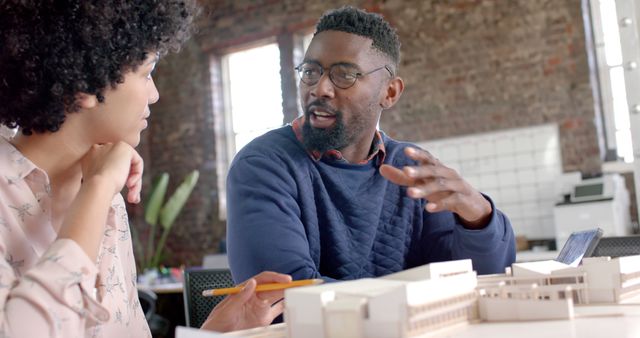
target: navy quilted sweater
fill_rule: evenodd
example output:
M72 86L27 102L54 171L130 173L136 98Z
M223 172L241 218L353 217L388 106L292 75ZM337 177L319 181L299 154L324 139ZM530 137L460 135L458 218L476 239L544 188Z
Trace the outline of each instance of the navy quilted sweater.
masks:
M482 230L467 230L457 222L457 217L451 212L428 213L424 208L426 201L412 199L406 196L406 188L391 183L380 175L373 159L369 164L359 165L326 160L313 161L296 138L291 126L286 126L261 136L243 148L233 161L227 181L228 226L227 239L229 263L236 283L242 281L264 270L268 270L291 274L294 279L319 278L345 280L384 275L436 261L470 258L476 271L482 274L503 272L515 259L514 235L508 218L494 207L490 224ZM409 144L392 140L381 132L386 150L385 163L399 167L415 164L403 154L403 148Z

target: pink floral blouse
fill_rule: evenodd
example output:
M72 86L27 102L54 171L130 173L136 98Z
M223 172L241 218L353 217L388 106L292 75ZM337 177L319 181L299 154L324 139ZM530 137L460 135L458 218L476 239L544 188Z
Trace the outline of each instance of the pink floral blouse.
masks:
M139 302L136 285L136 275L130 231L123 198L119 193L113 199L97 261L93 262L72 239L56 239L58 230L53 227L50 214L51 202L49 179L46 173L26 158L4 138L0 137L0 337L151 337L150 332Z

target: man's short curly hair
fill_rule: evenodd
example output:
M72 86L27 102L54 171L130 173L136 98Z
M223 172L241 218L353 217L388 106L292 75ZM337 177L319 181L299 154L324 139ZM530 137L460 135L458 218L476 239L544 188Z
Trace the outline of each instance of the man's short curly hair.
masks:
M340 31L358 35L372 39L373 42L372 46L389 57L397 70L400 60L400 41L395 29L379 14L375 13L371 13L349 6L344 7L326 12L320 19L316 26L316 30L315 35L321 32L329 30Z
M163 54L170 50L178 50L182 44L192 33L192 22L199 9L192 0L0 0L0 123L12 128L19 126L24 134L51 132L57 131L65 119L65 113L77 111L76 97L79 92L95 95L100 103L104 101L103 92L109 85L113 87L122 82L124 73L137 69L151 52Z

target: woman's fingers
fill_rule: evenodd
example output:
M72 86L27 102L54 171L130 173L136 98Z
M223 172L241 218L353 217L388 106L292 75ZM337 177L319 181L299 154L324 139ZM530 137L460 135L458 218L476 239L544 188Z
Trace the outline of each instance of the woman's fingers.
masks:
M270 271L264 271L253 277L258 284L273 283L288 283L292 280L291 276L284 274L274 272Z
M141 198L140 197L142 186L142 178L144 167L144 162L141 156L132 148L131 161L129 175L127 179L127 187L129 191L127 197L128 201L131 203L139 203Z
M270 311L268 323L267 325L271 323L276 317L283 313L285 306L284 300L279 302L271 306Z
M254 295L256 287L257 284L255 279L252 278L245 282L244 285L243 289L237 294L232 297L237 298L237 304L242 304L250 300L253 295Z

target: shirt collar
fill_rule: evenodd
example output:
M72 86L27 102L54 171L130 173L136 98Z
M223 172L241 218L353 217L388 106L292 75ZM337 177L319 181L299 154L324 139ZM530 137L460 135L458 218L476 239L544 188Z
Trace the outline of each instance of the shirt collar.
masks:
M40 169L32 162L28 159L16 148L10 143L8 139L2 136L0 139L0 156L9 160L0 165L2 169L1 171L5 176L7 180L11 181L22 180L29 176L34 172L41 172L46 177L46 173ZM45 179L48 181L48 178Z
M54 229L51 220L51 189L49 179L45 171L36 166L34 163L27 158L4 137L0 135L0 172L6 182L6 188L8 193L14 189L21 190L20 195L24 200L23 208L28 206L29 218L23 219L21 225L25 234L29 239L32 247L38 255L42 255L57 236L57 229ZM43 220L49 221L49 226L43 226ZM31 194L27 193L25 187L30 190Z
M376 159L376 164L379 165L384 163L386 152L380 131L376 130L368 157L363 161L354 164L365 164L374 159ZM339 150L334 149L328 150L323 153L317 150L311 149L307 149L307 152L313 160L318 161L324 157L336 161L348 163ZM292 121L291 125L296 137L301 144L304 144L303 139L302 127L305 121L305 116L301 116Z

